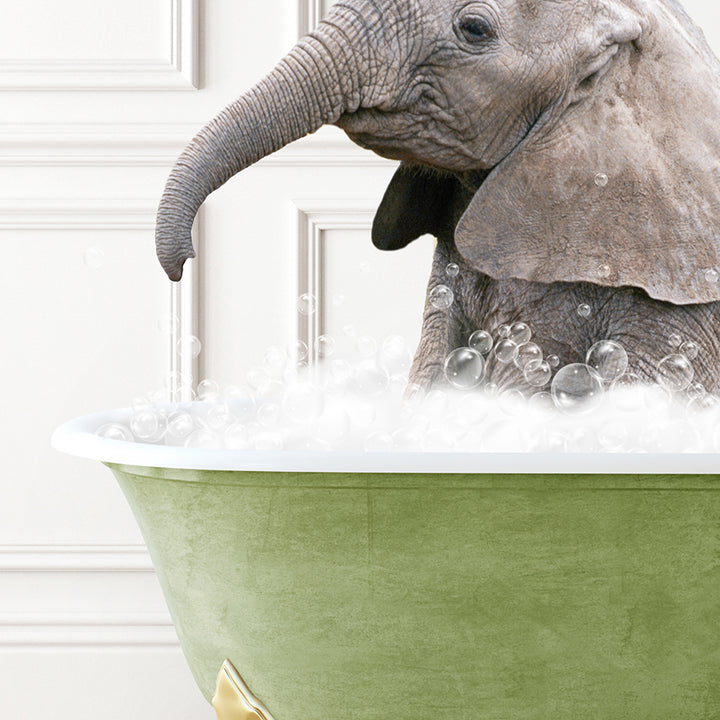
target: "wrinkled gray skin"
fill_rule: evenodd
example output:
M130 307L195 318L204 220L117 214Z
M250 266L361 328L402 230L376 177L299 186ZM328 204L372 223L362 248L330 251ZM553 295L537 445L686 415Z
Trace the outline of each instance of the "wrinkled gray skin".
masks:
M189 234L196 212L207 195L250 164L326 124L337 124L357 143L384 156L403 161L384 197L373 227L373 242L382 249L397 250L426 232L439 238L428 290L439 284L452 285L457 300L447 312L426 305L422 337L411 372L411 381L426 384L441 379L444 359L453 348L466 345L470 332L518 320L528 321L544 354L556 353L563 363L582 362L589 347L599 339L615 339L629 351L631 372L652 381L658 361L672 350L667 337L675 332L701 346L694 373L709 391L718 392L720 287L707 279L706 269L720 267L720 70L702 35L673 0L340 0L313 34L302 40L265 79L206 126L182 154L167 183L157 218L157 255L171 280L180 280L184 260L194 256ZM490 360L488 380L503 385L517 383L519 371ZM444 270L450 261L460 265L460 276L449 282ZM593 308L589 319L576 314L581 302ZM598 172L608 175L607 185L595 183Z

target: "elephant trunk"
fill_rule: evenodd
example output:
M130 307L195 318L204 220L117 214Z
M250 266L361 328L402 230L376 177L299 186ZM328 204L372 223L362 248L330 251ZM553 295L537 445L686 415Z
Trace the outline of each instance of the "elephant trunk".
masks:
M323 22L314 33L300 41L269 75L247 93L227 107L197 134L178 159L167 181L158 211L156 227L156 250L159 261L171 280L180 281L184 261L195 256L191 239L192 224L199 208L207 196L240 171L291 142L317 130L324 124L335 123L344 112L352 112L360 105L363 84L359 67L367 63L358 61L348 48L347 30L341 31L338 23ZM355 36L363 30L354 29Z

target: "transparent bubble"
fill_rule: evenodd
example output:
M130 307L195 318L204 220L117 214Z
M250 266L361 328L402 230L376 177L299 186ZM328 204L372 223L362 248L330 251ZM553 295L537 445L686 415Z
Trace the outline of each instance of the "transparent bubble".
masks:
M609 278L612 273L612 270L610 266L606 264L604 264L598 267L598 276L603 279Z
M264 352L263 363L273 377L281 378L287 366L288 361L288 357L285 349L279 346L271 346Z
M546 391L535 392L530 398L529 401L530 406L543 410L549 410L554 409L554 405L551 393Z
M671 354L661 360L657 368L656 379L659 385L666 390L672 392L679 392L686 389L690 384L694 377L694 370L690 361L684 355L678 354Z
M514 361L518 356L519 349L516 343L511 340L506 338L501 340L496 344L494 352L498 361L504 364L508 364Z
M326 358L331 356L335 352L336 342L334 338L328 335L321 335L316 340L315 347L317 354L320 358Z
M429 292L429 300L433 307L440 310L446 310L454 303L454 294L452 290L445 285L437 285Z
M245 449L248 447L250 439L250 435L247 427L243 424L238 422L229 426L224 433L224 438L225 446L229 449Z
M535 361L542 361L543 357L543 353L539 346L534 343L527 342L519 347L517 355L514 359L514 363L519 369L524 370L529 363Z
M197 390L198 399L205 401L212 400L218 398L220 393L220 389L219 384L215 381L210 379L206 379L198 383Z
M551 368L555 368L559 367L560 363L560 359L557 355L553 354L547 356L546 360L548 364L549 364Z
M641 380L636 374L626 372L620 376L612 383L610 388L613 392L613 401L615 406L622 411L633 411L637 409L638 401L638 394L632 391L641 387Z
M524 412L525 408L525 399L523 394L520 390L514 389L510 389L504 390L500 393L500 410L508 415L516 416Z
M450 384L457 388L464 389L468 389L476 387L481 383L485 368L485 362L482 354L471 348L458 348L451 352L446 359L444 368L445 376Z
M703 271L704 278L707 282L712 284L717 283L720 278L720 273L714 268L708 268Z
M307 344L302 340L298 340L294 346L294 355L296 363L301 363L306 360L307 360L309 352Z
M133 434L130 429L123 425L118 423L107 423L102 426L96 431L96 435L102 438L111 440L131 442L133 441Z
M494 342L492 335L488 332L484 330L477 330L469 337L469 346L484 356L488 355L492 349Z
M209 428L215 431L221 431L228 427L235 419L228 405L224 403L216 403L207 411L206 421Z
M291 421L298 424L307 423L315 420L319 417L323 410L324 404L324 396L317 387L308 383L299 383L288 388L282 400L282 410L285 416Z
M668 336L668 343L671 345L669 346L677 348L681 346L682 340L681 336L677 333L673 333Z
M704 386L700 383L691 383L687 389L686 393L689 399L692 400L699 398L701 398L707 394L707 391Z
M371 433L365 438L364 445L364 450L367 452L388 452L394 450L394 444L392 436L388 433L383 431L376 431Z
M298 297L297 304L297 309L299 313L305 316L312 316L317 310L318 303L316 296L310 293L304 293Z
M168 418L167 427L167 435L176 439L183 439L189 436L195 428L195 424L192 416L186 412L178 412L173 414Z
M627 353L621 345L611 340L603 340L593 344L586 356L586 364L595 370L604 382L608 383L612 383L626 372L628 364L628 358Z
M153 441L160 439L164 431L163 420L159 413L151 408L146 408L135 411L131 417L130 424L130 428L134 436L140 440Z
M422 437L418 431L413 428L401 428L392 433L393 450L402 452L405 451L414 451L421 446Z
M105 262L105 254L100 248L90 247L85 250L83 256L83 262L89 269L96 270L102 267Z
M253 444L255 450L262 451L279 451L283 449L284 445L283 437L277 433L264 432L255 436Z
M686 357L687 359L691 361L696 359L699 353L699 348L698 344L693 341L689 340L684 342L680 346L680 353Z
M688 410L692 413L702 412L714 409L716 409L720 400L718 397L712 394L705 392L704 394L690 398L688 405Z
M455 263L449 263L446 268L446 275L451 278L456 278L459 274L460 270L459 266Z
M506 324L501 324L497 329L496 335L500 338L508 338L510 334L510 325Z
M158 319L157 324L157 328L161 333L171 335L175 333L179 330L179 318L173 314L163 314Z
M369 336L363 336L358 337L356 345L359 353L361 357L366 358L374 357L377 351L377 343L375 339Z
M378 367L361 367L355 374L353 381L354 389L361 395L378 395L386 390L389 382L389 378L386 372Z
M590 429L583 427L577 427L570 431L569 436L566 442L566 449L568 452L583 453L591 453L597 451L598 447L598 440L595 433Z
M524 370L524 378L532 387L544 387L550 380L552 376L552 370L548 363L541 360L532 360L525 365Z
M529 342L532 336L531 328L526 323L520 322L515 322L510 327L509 333L507 337L519 346L521 346Z
M377 364L384 372L391 376L407 373L412 363L413 357L403 337L398 335L394 335L386 338L383 342L381 347L377 355Z
M618 452L623 450L627 443L629 434L627 426L624 423L614 420L611 422L607 422L598 429L598 441L603 449L612 452Z
M261 404L257 411L257 420L264 428L269 428L275 425L279 422L281 415L281 408L277 403L269 402Z
M201 341L195 336L184 336L178 341L177 345L178 353L183 357L197 358L200 354L202 349Z
M585 303L581 303L577 308L577 313L580 317L584 318L588 318L592 314L592 310L591 306Z
M270 385L272 378L267 369L263 367L255 367L248 371L246 378L248 384L253 391L260 393L264 393Z
M216 434L205 428L199 428L191 433L185 442L185 448L202 449L217 449L222 447L222 442L220 437Z
M603 389L603 381L594 369L584 364L574 363L561 368L554 377L551 386L551 391L556 407L566 412L585 412L590 410L601 396Z
M599 173L595 175L594 182L599 187L604 187L608 185L609 179L608 175L605 173Z

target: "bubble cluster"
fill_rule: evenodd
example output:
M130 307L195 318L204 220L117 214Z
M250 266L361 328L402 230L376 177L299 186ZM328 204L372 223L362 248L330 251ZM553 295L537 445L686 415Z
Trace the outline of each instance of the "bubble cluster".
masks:
M155 443L199 449L293 451L362 450L369 452L427 451L500 452L531 451L556 452L664 452L671 448L720 450L720 405L717 397L695 380L693 361L701 350L692 337L669 337L672 351L655 364L655 385L650 380L651 367L631 368L626 349L615 339L602 337L585 350L584 361L563 366L557 354L546 355L530 323L514 320L489 330L478 329L467 335L466 346L450 349L431 386L407 384L414 353L403 336L391 335L378 342L368 336L346 333L350 354L330 335L319 337L309 367L302 359L309 354L304 342L270 346L262 356L262 363L249 369L238 384L223 386L208 377L194 385L191 377L175 372L166 379L163 391L154 390L134 400L124 423L107 423L96 431L102 441Z

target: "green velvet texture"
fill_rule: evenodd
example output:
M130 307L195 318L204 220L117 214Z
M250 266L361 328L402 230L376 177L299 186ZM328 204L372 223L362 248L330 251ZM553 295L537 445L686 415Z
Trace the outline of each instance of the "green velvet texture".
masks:
M278 720L630 720L707 720L720 718L720 481L714 476L339 474L177 471L111 465L137 518L149 548L189 664L204 695L210 699L222 661L230 658L253 692Z

